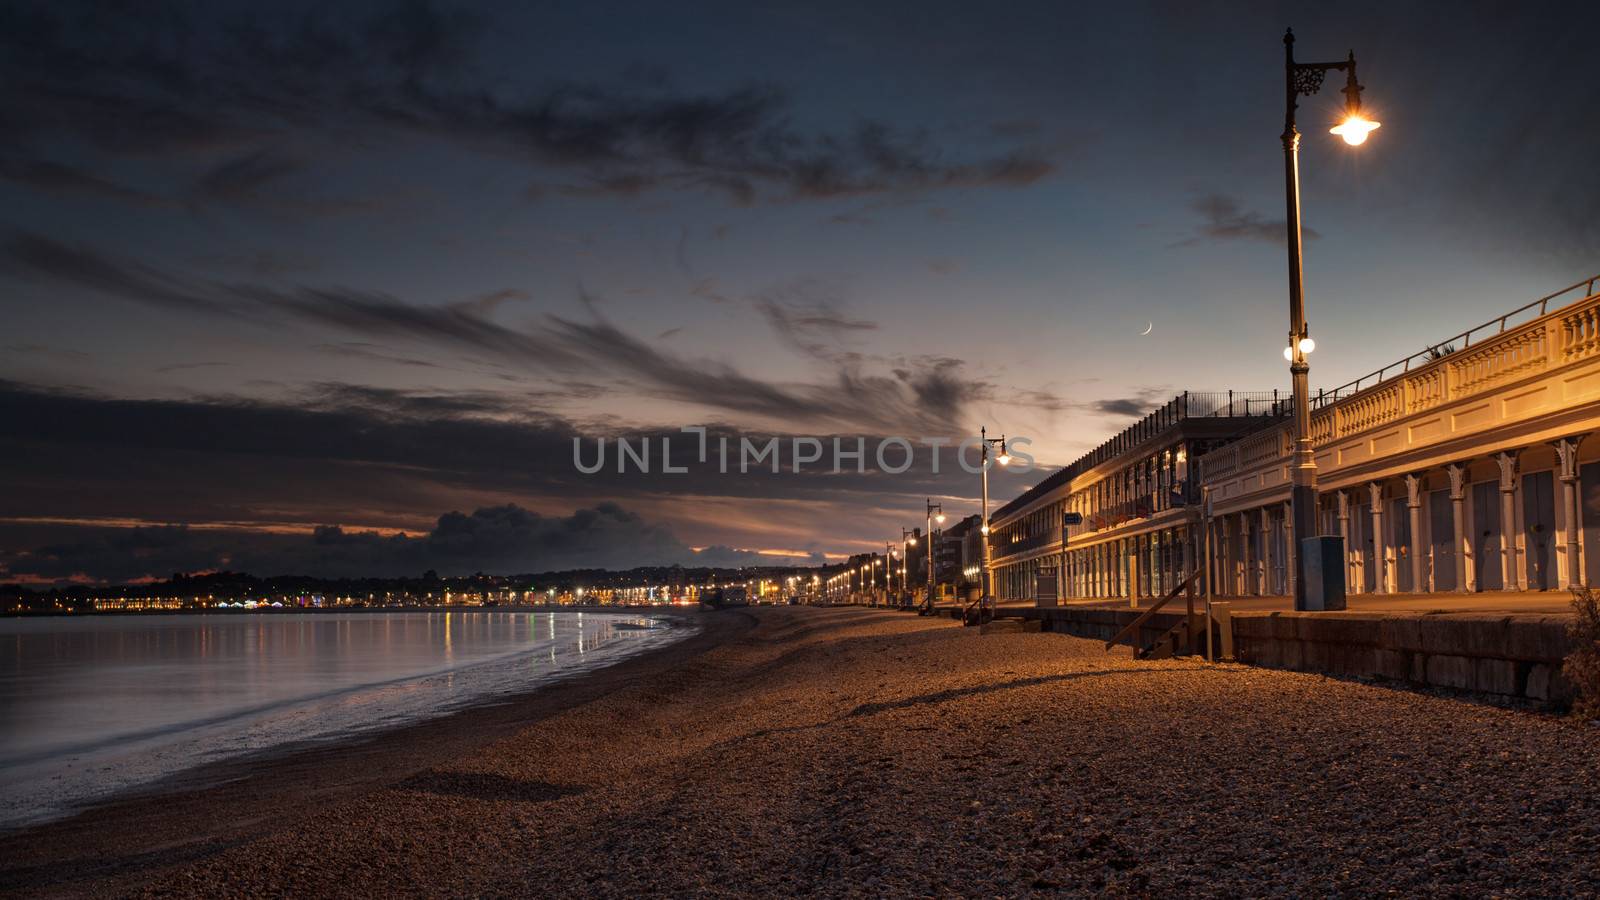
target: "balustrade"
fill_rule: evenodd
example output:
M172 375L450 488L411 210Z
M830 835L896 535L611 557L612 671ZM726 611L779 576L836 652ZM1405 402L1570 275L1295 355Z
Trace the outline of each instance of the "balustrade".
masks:
M1467 397L1524 373L1548 361L1547 326L1542 322L1534 326L1514 332L1471 351L1462 351L1446 358L1452 371L1452 381L1456 397Z
M1562 353L1565 361L1573 361L1591 356L1600 351L1600 306L1590 306L1562 317Z
M1397 385L1391 384L1373 390L1369 393L1360 394L1335 407L1338 418L1338 435L1342 437L1361 432L1385 423L1399 417L1402 413L1400 402L1401 397Z
M1433 366L1406 378L1405 383L1405 395L1407 399L1407 412L1417 413L1443 403L1447 392L1447 382L1446 375L1449 370L1447 366Z

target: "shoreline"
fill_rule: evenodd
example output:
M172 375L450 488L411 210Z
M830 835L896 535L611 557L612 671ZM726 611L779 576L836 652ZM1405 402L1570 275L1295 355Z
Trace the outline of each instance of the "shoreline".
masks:
M968 629L953 621L864 608L776 607L703 613L701 633L515 703L478 709L367 740L267 763L239 780L187 792L175 788L0 842L0 890L32 896L287 896L390 899L396 896L1016 896L1038 891L1117 896L1432 896L1589 896L1600 892L1593 851L1600 846L1600 750L1592 725L1369 683L1183 658L1135 661L1127 649L1056 633Z
M695 608L554 607L545 611L638 613L646 610L696 631L655 648L646 649L599 669L576 672L517 694L494 696L439 716L336 738L303 742L199 765L98 801L65 817L0 832L0 891L60 891L62 896L94 895L108 878L126 890L164 867L235 845L257 829L270 828L321 805L394 784L425 769L474 752L499 739L705 651L739 630L737 622L721 621Z
M80 618L120 616L227 615L261 615L363 613L435 612L579 612L637 614L690 614L705 607L696 604L527 604L403 606L352 606L318 607L198 608L99 610L76 612L54 610L0 613L0 619Z

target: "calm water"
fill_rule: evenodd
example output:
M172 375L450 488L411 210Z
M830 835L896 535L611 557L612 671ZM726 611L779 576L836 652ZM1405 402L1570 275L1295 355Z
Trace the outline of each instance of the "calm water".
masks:
M686 635L688 627L641 615L564 612L430 612L68 617L0 620L0 829L48 819L90 802L203 763L305 741L324 740L433 716L499 695L520 692L573 673L608 665L629 654Z

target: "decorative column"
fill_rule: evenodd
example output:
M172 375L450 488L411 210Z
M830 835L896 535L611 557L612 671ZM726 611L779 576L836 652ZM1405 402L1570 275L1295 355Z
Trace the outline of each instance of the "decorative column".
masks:
M1212 540L1209 549L1212 569L1208 572L1208 578L1212 579L1212 589L1215 596L1228 596L1228 586L1226 578L1226 565L1227 549L1225 519L1213 516L1208 523Z
M1516 455L1509 452L1501 452L1494 457L1500 471L1499 486L1502 500L1501 529L1502 533L1503 573L1503 584L1507 590L1523 590L1523 582L1516 564L1517 555L1515 538L1517 529L1515 521Z
M1283 525L1285 556L1284 579L1284 592L1286 596L1293 597L1296 592L1295 580L1297 576L1297 556L1300 549L1295 546L1295 542L1292 524L1292 501L1285 501L1283 505Z
M1255 591L1257 595L1264 596L1270 593L1271 565L1275 562L1272 544L1270 511L1269 507L1262 507L1259 513L1259 536L1260 550L1257 561L1255 579Z
M1238 535L1239 539L1239 592L1241 596L1252 596L1253 580L1252 576L1255 551L1255 544L1248 513L1243 511L1239 515Z
M1452 506L1452 517L1455 579L1457 592L1464 593L1469 591L1466 575L1466 558L1465 519L1464 512L1466 467L1460 463L1453 463L1446 468L1450 486L1449 495Z
M1568 587L1580 585L1583 579L1579 555L1580 537L1581 533L1578 484L1579 478L1579 468L1577 454L1580 438L1563 439L1555 443L1559 461L1559 477L1563 487L1563 503L1566 522L1566 535Z
M1421 521L1421 490L1422 480L1414 474L1408 474L1404 477L1407 494L1407 502L1409 517L1412 585L1413 591L1420 593L1428 592L1431 588L1424 581L1423 552Z
M1109 556L1110 542L1106 541L1097 547L1096 566L1097 570L1096 575L1097 594L1101 599L1110 598L1110 581Z
M1349 513L1349 491L1341 490L1335 493L1337 508L1338 533L1344 539L1346 563L1347 592L1351 594L1359 593L1359 580L1355 577L1357 573L1356 557L1353 545Z
M1374 593L1379 594L1387 593L1386 577L1387 569L1382 526L1382 485L1378 482L1371 482L1368 486L1371 503L1370 507L1372 544L1372 556L1375 573L1375 582Z

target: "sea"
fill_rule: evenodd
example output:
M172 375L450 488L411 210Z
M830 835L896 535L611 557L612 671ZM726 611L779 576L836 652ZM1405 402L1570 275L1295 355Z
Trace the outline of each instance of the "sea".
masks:
M58 818L189 769L232 758L269 759L275 753L405 724L525 693L689 635L695 627L671 616L631 613L479 609L458 611L254 612L155 615L90 615L0 619L0 829L9 830Z

